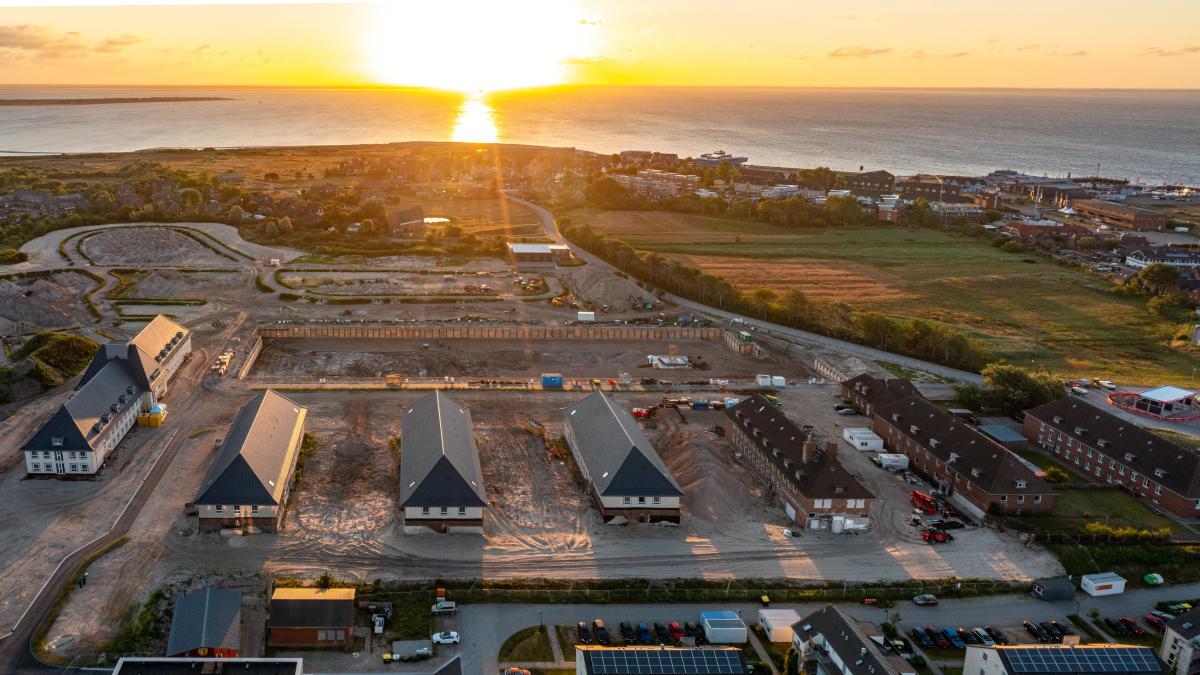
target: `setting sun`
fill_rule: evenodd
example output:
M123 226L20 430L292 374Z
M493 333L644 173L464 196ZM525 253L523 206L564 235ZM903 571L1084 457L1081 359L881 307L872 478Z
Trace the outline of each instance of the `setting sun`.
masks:
M381 83L476 92L558 84L564 82L568 60L586 55L587 41L584 32L588 24L571 0L524 0L517 2L493 2L486 0L448 0L436 3L376 2L371 31L366 43L367 70Z

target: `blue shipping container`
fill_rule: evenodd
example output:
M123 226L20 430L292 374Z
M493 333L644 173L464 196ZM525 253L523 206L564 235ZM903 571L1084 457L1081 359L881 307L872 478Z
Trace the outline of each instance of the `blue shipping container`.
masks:
M706 401L695 401L691 403L691 408L694 410L709 410L709 403Z
M555 388L562 389L564 382L562 374L543 374L541 380L543 388Z

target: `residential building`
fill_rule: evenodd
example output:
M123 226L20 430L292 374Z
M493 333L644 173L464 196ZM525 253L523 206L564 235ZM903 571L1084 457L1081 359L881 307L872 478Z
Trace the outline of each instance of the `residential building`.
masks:
M692 192L700 188L700 177L696 175L677 173L652 169L640 170L634 175L619 173L608 174L612 179L635 195L650 199L663 199L675 197Z
M946 181L941 181L934 177L915 177L898 181L896 187L901 197L908 200L915 200L919 198L925 198L928 202L961 201L957 198L961 195L961 188L958 184Z
M265 658L235 658L149 657L138 657L124 656L118 661L111 675L304 675L303 659L271 657Z
M275 588L268 607L268 646L277 647L320 646L352 645L355 620L355 605L356 591L352 588Z
M873 429L893 451L909 455L910 467L926 475L940 491L960 507L979 518L992 511L1017 514L1050 512L1057 494L1012 452L972 426L921 397L911 397L878 408L874 414Z
M838 172L837 177L837 188L848 190L856 196L877 197L881 195L894 193L896 185L895 176L887 171L878 170L867 172Z
M618 406L604 392L596 391L566 408L563 415L566 440L583 478L591 487L591 491L605 520L621 517L633 522L680 522L680 499L684 493L629 411Z
M619 157L620 163L625 166L652 167L672 166L678 163L679 159L678 155L673 153L664 153L652 151L645 151L629 150L620 152Z
M568 246L561 244L537 243L520 243L508 242L509 258L518 269L553 267L561 260L571 259L572 255Z
M1182 448L1124 419L1087 403L1069 398L1062 398L1026 412L1023 429L1026 437L1092 482L1119 486L1149 502L1182 518L1194 519L1200 516L1200 455L1190 450Z
M1072 207L1082 216L1094 219L1103 223L1129 230L1150 231L1162 231L1167 227L1167 214L1122 203L1102 200L1083 199L1072 202Z
M424 211L420 205L407 208L391 210L388 215L388 221L391 234L396 237L412 239L421 239L425 237L427 230Z
M884 635L881 629L870 623L856 620L833 605L828 605L811 613L793 625L792 645L798 655L799 662L803 664L811 660L816 660L816 675L916 675L916 669L897 655L883 652L880 645Z
M626 646L618 647L594 645L575 645L575 675L657 675L667 673L679 675L715 675L727 673L745 673L747 666L741 649L730 647L711 647L701 648L654 646Z
M1191 268L1200 266L1200 252L1183 250L1170 247L1158 247L1156 248L1141 248L1133 251L1126 255L1125 264L1136 269L1140 269L1156 263L1167 265L1172 267Z
M1158 655L1174 675L1195 675L1200 673L1200 608L1195 608L1184 613L1169 622L1163 632L1163 639Z
M930 207L943 223L950 221L961 220L975 224L982 222L985 216L984 209L973 203L954 203L941 201L943 202L931 202Z
M862 414L870 416L878 407L911 397L920 395L916 388L909 380L901 378L877 378L865 373L841 382L840 393L842 399L851 405Z
M478 451L473 435L472 423L469 411L439 390L422 398L401 413L400 507L403 511L404 531L409 534L431 532L461 532L482 533L484 510L487 504Z
M109 342L99 349L85 370L74 392L22 447L28 474L51 474L63 477L95 474L104 466L105 462L136 423L138 415L148 411L165 397L170 380L191 353L191 331L159 314L131 340Z
M267 388L239 410L214 460L194 502L200 531L210 531L231 528L274 533L282 520L303 441L307 409L274 391Z
M973 202L978 206L984 209L995 210L1000 209L1001 203L1001 197L999 192L980 192L970 195Z
M206 587L177 597L173 609L166 653L167 657L181 657L237 658L240 649L242 622L242 598L239 590Z
M805 529L829 530L835 533L864 530L870 528L870 511L875 497L837 459L837 440L830 441L819 450L810 433L803 431L761 395L756 395L725 410L726 436L741 453L745 462L769 487L782 504L789 519Z
M1035 644L992 646L968 645L962 671L974 675L1060 675L1066 673L1092 673L1114 675L1133 673L1148 675L1167 672L1150 647L1098 643L1094 644Z

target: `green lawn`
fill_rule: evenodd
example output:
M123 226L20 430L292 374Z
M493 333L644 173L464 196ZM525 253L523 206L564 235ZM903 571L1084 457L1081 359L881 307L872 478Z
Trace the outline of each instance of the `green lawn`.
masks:
M1165 429L1147 428L1150 432L1175 444L1191 450L1195 450L1200 447L1200 437L1190 434Z
M560 625L555 627L560 649L563 654L564 660L569 661L575 661L575 651L574 647L577 642L576 629L572 626L564 626ZM615 638L614 643L618 643L620 639L619 630Z
M799 287L813 300L847 302L859 309L874 309L900 316L919 317L953 324L981 339L998 356L1023 365L1041 365L1064 375L1096 377L1147 384L1184 380L1198 362L1197 356L1168 346L1178 328L1148 314L1144 299L1114 295L1109 282L1061 265L1041 255L1005 253L980 239L945 232L884 226L841 229L797 230L731 219L658 212L605 212L577 210L569 217L646 250L676 258L726 279L747 291L764 286L778 291Z
M533 626L519 631L508 638L499 649L498 662L553 662L554 658L552 649L549 642L549 636L545 628L540 626Z
M1066 472L1069 477L1068 482L1077 483L1088 482L1069 467L1056 461L1044 453L1034 450L1025 450L1017 452L1018 455L1030 462L1039 468L1045 470L1053 467L1058 468Z
M1023 516L1010 518L1006 521L1015 528L1046 532L1082 532L1087 523L1097 521L1118 528L1130 527L1138 529L1151 530L1166 528L1179 533L1191 533L1188 529L1168 518L1153 512L1135 497L1117 488L1075 489L1066 488L1058 495L1052 514Z

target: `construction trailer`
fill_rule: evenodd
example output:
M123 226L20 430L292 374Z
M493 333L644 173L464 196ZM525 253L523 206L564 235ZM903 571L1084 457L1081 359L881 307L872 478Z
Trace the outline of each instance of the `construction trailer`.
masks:
M744 644L747 640L747 627L737 612L722 610L720 611L700 611L700 618L701 627L705 634L706 639L713 644Z
M763 608L758 610L758 623L769 641L773 643L791 643L794 635L792 626L801 620L795 609L773 609Z
M1126 579L1112 572L1083 575L1080 579L1080 588L1091 596L1096 597L1121 594L1125 591Z
M843 430L843 439L858 450L864 452L881 452L884 446L883 439L868 428L847 428Z

